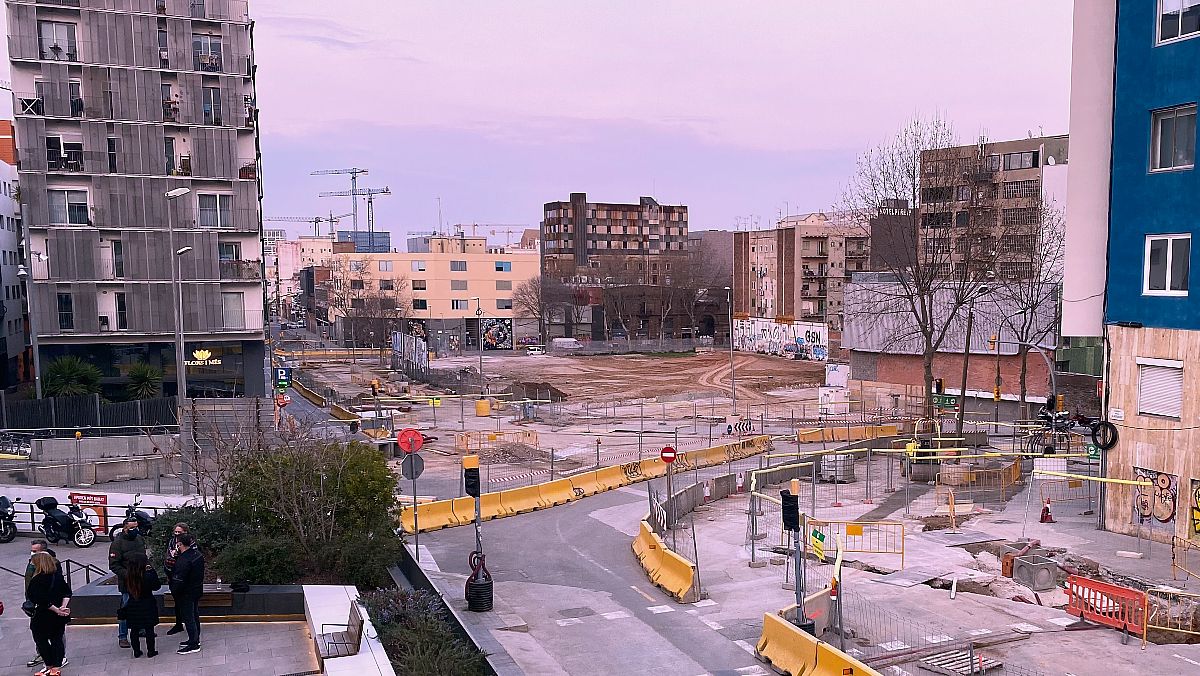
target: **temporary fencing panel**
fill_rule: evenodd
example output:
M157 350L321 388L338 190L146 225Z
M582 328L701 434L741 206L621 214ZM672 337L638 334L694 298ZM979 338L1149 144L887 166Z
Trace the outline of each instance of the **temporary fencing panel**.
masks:
M1147 601L1147 593L1136 590L1075 575L1068 576L1066 591L1068 596L1067 613L1106 626L1131 633L1144 633L1146 625L1145 616Z
M866 521L828 521L809 519L807 531L818 530L824 534L827 545L832 552L834 542L841 542L842 552L851 553L893 554L900 556L900 569L904 568L905 544L905 531L904 524L899 522L881 521L870 522Z
M1148 613L1146 628L1200 636L1200 628L1197 624L1195 608L1200 602L1200 593L1189 592L1167 587L1152 588L1146 593ZM1146 637L1143 633L1143 646L1146 642Z
M1079 479L1042 479L1039 483L1039 489L1041 500L1043 504L1048 501L1052 503L1066 502L1091 499L1093 495L1090 482Z

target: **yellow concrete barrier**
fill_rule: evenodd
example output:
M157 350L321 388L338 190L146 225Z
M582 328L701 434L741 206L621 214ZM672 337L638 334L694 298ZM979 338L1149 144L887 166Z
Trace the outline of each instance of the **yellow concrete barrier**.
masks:
M684 603L690 603L700 600L695 580L696 576L695 565L672 551L667 550L662 553L660 574L655 583L674 597L677 602Z
M577 497L583 497L593 495L603 490L598 486L596 476L597 472L594 470L569 477L569 480Z
M597 492L602 492L615 489L633 483L623 470L621 466L609 466L595 471L595 480L598 488Z
M501 499L503 507L510 513L519 514L533 511L542 507L539 489L537 485L523 487L501 491Z
M493 519L512 515L514 512L502 504L502 492L482 493L480 499L481 519L485 521Z
M292 380L291 387L295 390L304 398L308 400L315 405L324 408L327 404L325 398L317 394L298 381Z
M330 407L331 415L336 419L348 421L359 420L359 416L341 406L333 403Z
M662 574L663 558L667 548L657 534L650 532L650 540L645 557L642 561L643 567L647 574L648 578L652 583L657 585Z
M792 676L883 676L879 672L838 650L831 645L820 641L779 616L768 613L764 615L762 633L756 649L756 654L776 669Z
M665 476L667 468L667 464L660 459L655 458L653 459L645 459L639 462L641 475L647 479Z
M443 500L420 504L415 507L406 507L401 513L401 524L406 533L415 533L418 524L422 533L448 527L460 525L462 521L455 513L453 507L453 500Z
M539 500L542 507L549 507L564 504L575 499L575 495L571 483L568 479L559 479L554 481L543 483L538 485L539 491Z
M645 520L641 520L639 527L639 533L635 538L632 545L633 550L640 563L643 562L649 554L654 545L653 534Z

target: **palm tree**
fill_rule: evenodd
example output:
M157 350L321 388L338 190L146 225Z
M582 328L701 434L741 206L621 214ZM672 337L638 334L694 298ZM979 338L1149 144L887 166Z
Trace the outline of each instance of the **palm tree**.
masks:
M43 378L46 396L76 396L96 393L100 392L100 382L102 375L100 369L76 356L69 355L53 360L47 367Z
M143 362L139 362L131 366L128 373L128 382L126 386L126 394L131 400L156 398L161 394L163 372L155 366Z

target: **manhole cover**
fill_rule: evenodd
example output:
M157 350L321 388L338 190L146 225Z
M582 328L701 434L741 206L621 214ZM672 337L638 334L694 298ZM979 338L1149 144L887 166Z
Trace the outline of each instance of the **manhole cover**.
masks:
M586 607L578 607L576 608L569 608L560 610L559 614L564 617L571 618L578 618L591 616L596 614L594 610Z

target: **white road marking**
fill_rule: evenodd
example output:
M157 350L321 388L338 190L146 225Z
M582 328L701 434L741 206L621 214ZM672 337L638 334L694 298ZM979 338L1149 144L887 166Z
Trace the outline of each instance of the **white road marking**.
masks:
M602 617L606 619L611 620L627 618L631 617L630 613L623 610L604 613L602 613Z
M567 618L563 619L556 620L556 624L561 627L569 626L579 624L580 624L584 621L580 618Z
M878 644L879 647L886 651L895 651L910 648L911 646L901 641L897 640Z
M910 673L898 666L891 666L890 669L891 673L895 674L898 676L910 676Z
M684 611L688 614L693 615L698 615L699 611L695 609L691 609Z
M992 630L984 628L967 631L967 633L972 636L981 636L991 634Z
M750 644L744 640L735 640L734 643L750 654L755 654L755 647Z
M769 673L763 667L755 665L736 669L735 672L739 674L743 674L748 676L752 676Z
M1200 662L1193 660L1178 654L1173 654L1173 656L1191 664L1196 666L1200 666Z
M724 628L722 625L714 621L712 621L701 618L701 622L702 622L710 628L716 631L718 631Z
M648 594L635 585L631 585L631 588L647 600L652 602L656 600L655 597Z
M693 606L698 608L712 606L717 604L717 602L711 599L704 599L699 601L692 604Z
M665 613L674 612L674 608L670 606L666 605L660 605L656 606L651 606L646 609L654 614L660 614Z
M946 635L942 634L940 635L933 635L925 637L926 642L934 644L946 642L951 641L953 637Z

